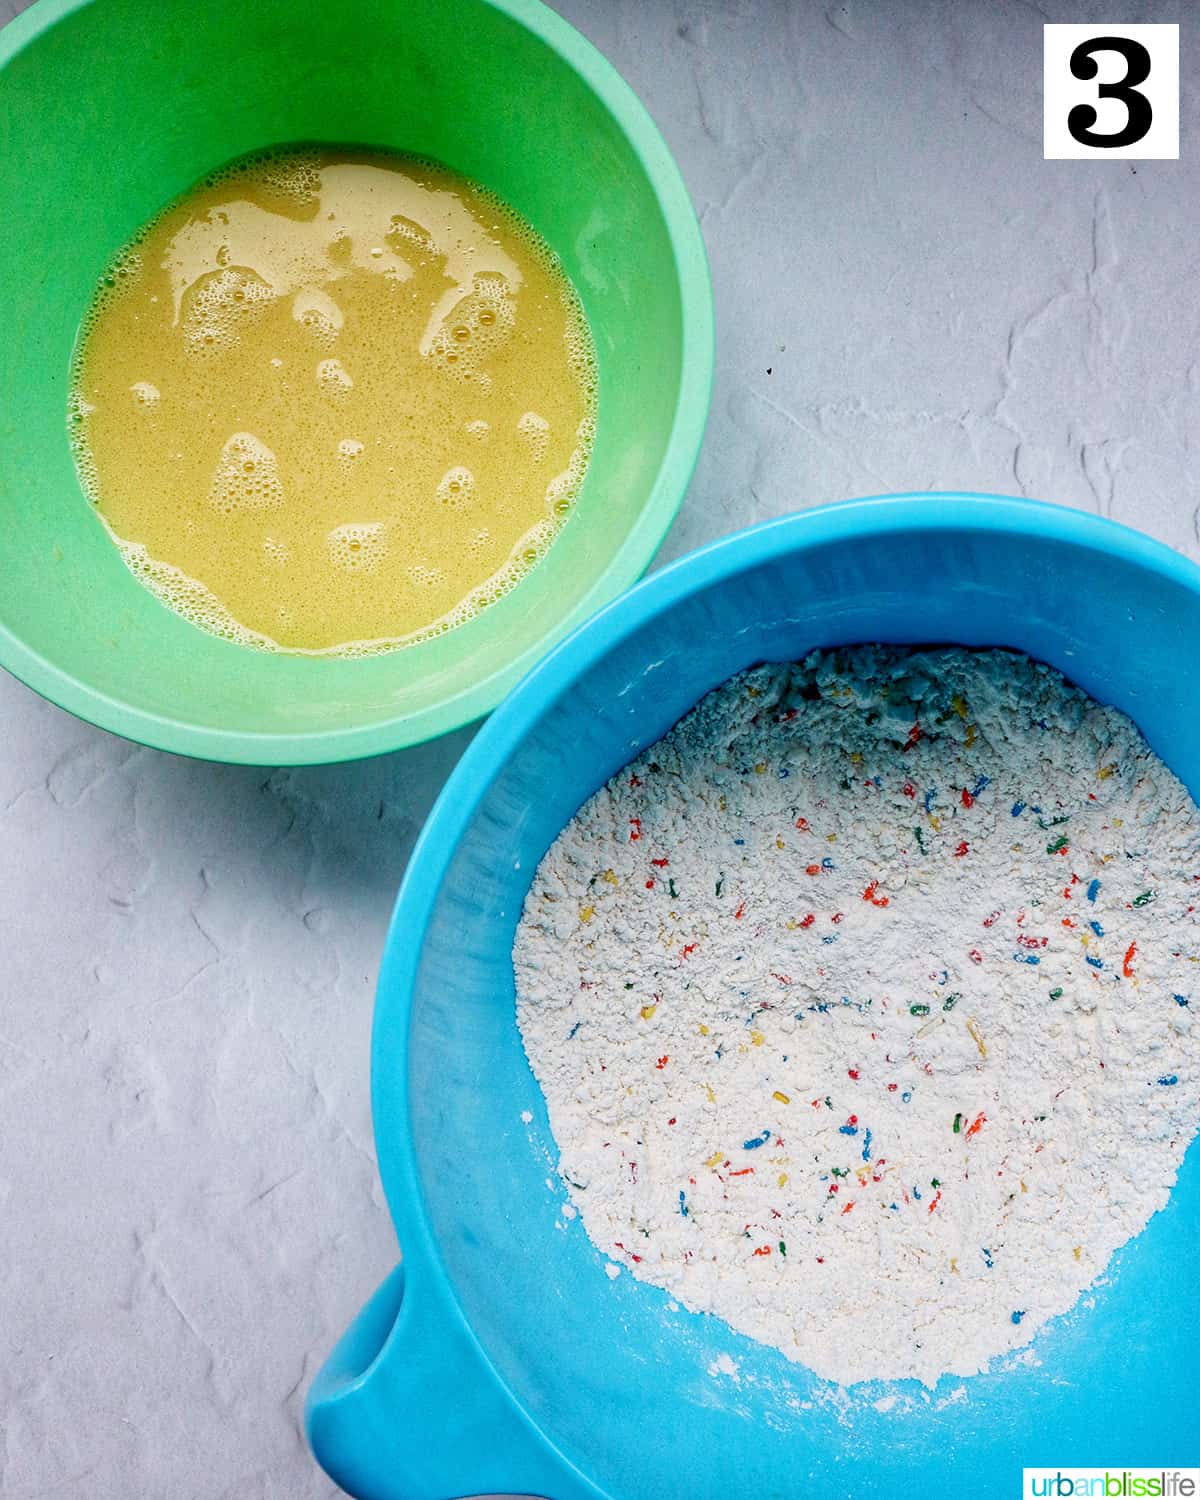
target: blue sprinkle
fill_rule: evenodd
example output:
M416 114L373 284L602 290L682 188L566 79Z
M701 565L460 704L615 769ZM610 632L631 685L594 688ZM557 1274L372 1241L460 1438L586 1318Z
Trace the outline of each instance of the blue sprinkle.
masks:
M744 838L735 838L733 841L736 846L744 846L745 842Z
M906 1103L911 1101L912 1096L911 1092L906 1090L901 1095L901 1100Z
M1025 1315L1025 1310L1014 1310L1011 1315L1011 1320L1014 1325L1019 1325Z
M1094 933L1098 936L1103 936L1104 932L1101 924L1097 921L1092 921L1089 925Z
M1033 954L1014 953L1013 958L1015 962L1022 963L1033 966L1040 965L1040 956Z
M1087 954L1086 959L1087 964L1098 969L1103 969L1103 962L1100 958Z
M977 779L972 792L972 797L978 797L982 790L986 788L990 783L990 778L981 774Z
M573 1039L581 1027L583 1023L582 1021L577 1021L568 1034L568 1039Z
M837 941L837 934L833 935L828 935L823 937L822 940L823 945L829 945Z
M790 770L785 767L780 767L777 774L780 779L787 779L790 775Z
M1087 889L1087 898L1089 902L1095 902L1098 893L1101 887L1101 881L1097 878L1091 881Z
M858 1127L847 1123L839 1128L839 1133L850 1136L854 1136L858 1134Z
M899 1211L897 1203L894 1202L889 1205L890 1210L895 1211Z
M835 868L834 862L831 857L827 857L821 860L822 868L829 870L831 870Z
M983 1247L981 1252L985 1260L986 1267L990 1269L994 1264L992 1255L989 1249Z
M921 1196L920 1192L918 1188L914 1186L913 1190L912 1190L914 1198L918 1201L921 1201Z
M686 1203L686 1197L685 1192L681 1190L679 1193L679 1202L680 1212L682 1216L687 1217L689 1212Z
M926 791L924 798L924 808L927 814L931 812L932 806L937 793L937 788L931 788Z
M1158 1078L1157 1083L1161 1086L1174 1086L1178 1081L1178 1075L1166 1075Z
M764 1145L769 1141L771 1133L769 1129L765 1129L760 1136L744 1141L743 1145L745 1150L749 1150L756 1149Z
M1186 1007L1190 1004L1188 998L1180 994L1174 994L1173 998L1178 1005L1182 1007Z
M864 1141L862 1151L862 1158L865 1163L870 1161L872 1134L871 1129L866 1129L864 1137Z
M1014 818L1019 816L1025 810L1026 804L1019 801L1014 803L1011 810L1011 814Z

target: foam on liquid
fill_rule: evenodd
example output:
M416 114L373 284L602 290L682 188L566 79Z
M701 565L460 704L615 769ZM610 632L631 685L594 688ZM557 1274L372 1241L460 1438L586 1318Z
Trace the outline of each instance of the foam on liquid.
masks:
M317 149L259 154L216 173L167 208L114 260L85 319L73 371L68 427L84 487L133 573L170 607L213 634L265 649L355 656L387 650L444 633L508 592L544 554L573 508L591 454L596 398L595 352L577 296L544 240L492 195L439 165L392 155Z

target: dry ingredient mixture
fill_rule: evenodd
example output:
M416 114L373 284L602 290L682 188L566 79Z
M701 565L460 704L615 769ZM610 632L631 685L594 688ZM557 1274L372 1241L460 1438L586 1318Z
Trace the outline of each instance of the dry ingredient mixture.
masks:
M544 857L529 892L514 949L519 1025L560 1152L559 1170L591 1240L618 1265L836 1382L974 1374L1070 1307L1166 1200L1200 1116L1200 918L1200 813L1127 717L1092 700L1050 668L1010 652L859 647L753 669L728 681L588 801Z

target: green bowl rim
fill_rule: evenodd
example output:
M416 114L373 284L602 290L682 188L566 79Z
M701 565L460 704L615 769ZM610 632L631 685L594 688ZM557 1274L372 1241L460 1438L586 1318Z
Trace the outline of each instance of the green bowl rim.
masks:
M598 608L629 588L645 572L680 508L698 456L711 397L714 360L714 318L710 275L699 224L678 168L656 125L629 84L591 43L540 0L482 0L537 36L584 80L620 126L646 174L663 215L678 275L683 329L680 385L666 451L647 500L616 555L588 592L565 611L558 624L505 667L430 707L368 725L320 732L279 734L222 730L150 713L93 689L38 654L0 623L0 664L42 696L90 723L148 746L198 758L253 765L332 763L357 759L418 744L485 716L548 650ZM69 15L99 0L37 0L0 32L0 69L34 40Z

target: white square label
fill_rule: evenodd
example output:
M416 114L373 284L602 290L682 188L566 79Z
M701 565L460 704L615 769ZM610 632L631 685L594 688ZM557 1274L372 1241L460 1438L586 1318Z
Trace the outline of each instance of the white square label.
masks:
M1089 24L1048 24L1044 26L1044 159L1179 159L1179 24Z

